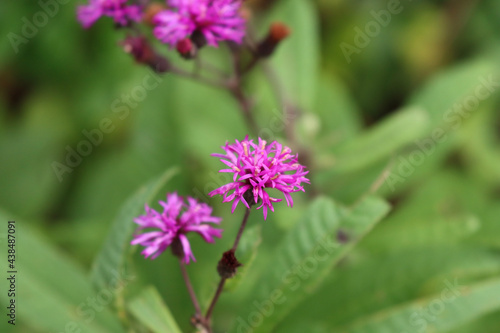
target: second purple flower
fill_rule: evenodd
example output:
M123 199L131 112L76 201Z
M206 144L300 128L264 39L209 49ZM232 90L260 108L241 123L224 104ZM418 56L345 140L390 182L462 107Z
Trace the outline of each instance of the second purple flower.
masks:
M185 38L190 37L195 33L199 33L206 41L211 46L217 47L219 41L232 41L240 44L245 34L245 20L240 16L240 11L242 0L167 0L168 7L173 9L162 11L155 16L154 21L155 25L154 32L155 36L161 41L175 47L179 41Z
M78 19L85 28L89 28L91 26L102 16L108 16L112 18L117 25L126 26L129 22L133 21L137 22L141 20L142 14L140 7L136 5L128 5L126 0L90 0L88 5L84 5L78 6L77 11Z
M212 208L206 204L200 203L195 198L187 197L188 204L185 203L183 198L174 193L171 193L167 195L167 200L158 202L164 207L163 213L159 213L146 205L146 215L140 216L133 221L139 225L138 232L147 231L142 233L137 233L131 243L133 245L139 244L146 248L141 252L146 258L151 257L153 260L166 250L169 246L173 246L173 253L181 257L184 263L188 263L195 258L191 250L190 244L186 236L187 233L192 232L198 233L206 242L213 243L215 237L221 238L223 230L214 228L209 223L219 224L222 219L219 217L212 216Z

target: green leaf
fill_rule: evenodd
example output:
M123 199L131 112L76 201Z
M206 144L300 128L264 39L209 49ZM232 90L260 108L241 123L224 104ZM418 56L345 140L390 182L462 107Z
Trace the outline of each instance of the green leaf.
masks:
M279 333L305 333L303 332L312 333L332 333L327 328L317 322L312 321L308 321L300 320L302 321L298 322L292 326L288 327L284 328L286 329L279 328L274 332Z
M366 167L384 159L388 159L396 151L400 149L422 136L428 125L428 117L424 109L418 108L408 108L398 112L375 127L357 138L343 145L338 146L334 150L335 158L336 162L333 168L338 172L352 172Z
M466 325L464 325L457 329L450 331L450 333L468 333L472 332L491 333L498 333L498 319L500 316L500 311L495 312L482 317Z
M67 210L71 219L91 219L98 218L113 219L121 206L136 189L164 171L167 167L181 164L182 156L186 151L180 136L182 130L176 120L177 115L182 108L175 105L173 97L177 95L173 88L175 84L170 77L158 77L146 68L138 66L131 66L129 76L120 79L115 75L109 75L117 82L107 83L107 87L101 87L88 96L80 107L84 109L86 116L88 111L95 110L98 114L93 116L89 121L97 126L102 117L102 108L116 102L116 110L121 110L120 113L111 112L107 115L116 128L112 133L105 135L102 145L79 166L77 175L73 173L72 176L76 176L77 182L69 199ZM147 89L147 98L130 107L120 97L122 93L129 93L142 82L151 82L152 90ZM180 191L184 184L185 177L181 173L168 183ZM121 68L117 58L129 60L116 54L112 65ZM158 106L168 101L168 112L162 107ZM155 87L157 79L160 85ZM106 88L110 90L102 95ZM122 66L133 65L129 63ZM87 88L86 94L90 94Z
M342 143L356 136L360 131L362 127L362 121L360 115L360 111L353 98L349 93L347 88L341 81L331 78L323 77L318 88L316 101L314 110L311 114L317 116L318 135L323 147L331 147L332 145Z
M479 277L496 277L500 271L500 263L497 255L489 251L471 247L465 247L457 245L449 246L429 246L418 248L406 248L392 252L374 256L364 248L364 242L373 235L371 233L359 247L358 256L344 262L343 266L328 277L327 281L306 300L284 319L285 328L293 326L303 318L319 322L328 322L330 326L341 326L346 325L356 320L362 315L368 316L381 310L419 298L428 296L442 290L444 280L450 277L457 278L461 281L470 280ZM320 309L315 305L321 304Z
M490 184L500 184L500 168L497 167L500 165L500 151L498 147L499 140L497 122L498 112L494 103L492 106L486 109L482 108L482 110L472 117L464 127L464 131L461 132L462 136L461 144L464 146L464 162L468 164L469 168L476 174L479 179L483 179Z
M314 6L310 1L304 0L289 0L278 2L272 11L269 18L261 26L267 28L271 22L278 21L283 22L291 28L292 34L278 46L270 61L272 66L276 71L279 77L280 82L284 86L286 97L291 99L293 103L305 109L312 110L315 102L316 93L317 75L319 71L319 31L317 15Z
M351 333L378 332L399 332L430 331L434 333L447 332L451 330L500 308L500 279L495 279L490 281L477 283L469 286L460 286L453 288L449 287L445 299L443 291L423 299L382 311L372 316L363 319L339 331Z
M474 244L481 246L493 247L500 250L500 240L498 236L500 233L500 223L498 223L498 218L500 215L500 208L497 203L498 203L498 199L491 202L487 208L481 213L482 221L482 228L469 240Z
M150 202L173 176L177 173L177 168L171 168L165 172L162 176L154 180L142 187L125 203L114 221L109 234L100 253L97 257L94 263L91 276L92 281L99 289L108 286L111 280L115 279L116 273L122 272L125 264L127 253L135 226L132 220L136 217L143 211L145 204Z
M178 130L181 136L176 139L183 148L192 154L191 158L199 163L218 165L218 160L211 157L209 152L219 149L222 144L226 141L232 141L236 138L243 139L244 135L248 130L246 125L239 105L226 91L203 85L199 83L186 80L183 78L167 78L174 83L172 90L174 92L170 102L176 111L175 116L178 120ZM202 184L207 182L202 180ZM201 172L207 172L202 169ZM211 103L207 103L210 99Z
M260 332L269 332L308 294L318 286L331 271L332 267L356 246L359 240L379 221L388 213L389 207L387 203L380 199L373 197L367 197L353 208L348 209L337 204L326 198L320 198L315 200L302 218L287 235L278 247L263 275L255 284L255 291L252 297L260 294L260 298L247 302L252 304L252 308L241 316L247 319L249 314L255 311L255 303L272 305L274 309L272 316L264 316L262 325L258 327Z
M402 150L424 134L428 125L428 117L425 111L419 108L408 108L400 111L384 120L376 126L353 138L336 146L328 151L322 150L317 153L317 166L319 170L314 176L313 182L319 185L324 191L345 202L352 202L368 190L377 179L387 172L398 152Z
M162 299L155 287L151 286L142 291L140 295L129 302L127 306L132 315L142 323L146 327L156 333L182 333L169 309Z
M474 234L481 228L481 224L478 218L473 215L468 215L464 216L454 217L435 216L430 218L426 221L419 220L418 217L411 220L413 221L406 220L402 221L398 220L391 224L387 223L367 238L364 244L370 250L376 252L382 252L399 251L405 248L457 243L462 240Z
M116 296L116 289L112 286L95 291L92 286L84 271L41 237L32 231L32 224L29 229L25 221L16 220L16 251L19 255L16 259L15 268L17 272L16 287L16 298L18 315L16 321L22 321L37 330L48 332L60 332L81 330L82 333L93 333L124 332L117 318L109 311L108 307ZM10 302L6 292L0 294L0 299L2 306ZM13 220L11 216L0 212L0 219L4 221ZM0 284L3 290L8 290L4 284L8 281L4 277ZM6 237L1 242L2 248L6 248Z
M64 169L54 167L54 162L61 163L68 168L64 158L61 153L64 149L63 142L65 135L68 106L61 102L59 96L48 89L32 97L23 112L24 116L23 122L10 124L5 130L0 133L0 155L4 157L0 166L0 200L4 208L23 217L34 218L48 213L58 199L62 189L61 182L67 179L69 172ZM31 191L24 191L28 187Z
M497 93L498 86L485 87L483 82L493 78L494 82L498 82L499 70L496 63L488 60L481 59L469 62L455 67L440 74L435 77L420 90L410 98L408 105L423 108L428 114L431 120L429 129L433 130L439 125L446 124L452 127L460 126L462 122L466 117L462 116L458 111L463 109L466 99L472 96L478 98L477 91L478 87L483 86L481 93L483 94L489 88L494 90L493 93Z

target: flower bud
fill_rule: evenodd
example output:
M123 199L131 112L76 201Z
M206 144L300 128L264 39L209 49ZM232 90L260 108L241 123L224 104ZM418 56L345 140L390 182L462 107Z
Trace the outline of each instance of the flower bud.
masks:
M193 43L190 38L186 38L181 40L177 43L176 48L179 53L183 58L187 59L191 59L195 57L197 52L196 46Z
M231 249L231 250L224 252L222 257L218 264L217 269L218 272L221 277L226 279L231 278L235 275L238 267L242 266L242 265L236 258L234 254L234 250Z
M173 255L179 258L183 258L185 254L184 255L183 247L179 239L177 238L176 238L172 241L171 246L171 251Z
M341 229L337 231L337 240L338 242L343 244L349 242L350 238L349 234L345 231Z
M207 44L207 40L204 34L199 30L195 30L192 34L190 39L199 50Z
M125 52L131 54L134 58L137 63L148 65L150 67L157 73L163 73L169 70L169 63L167 59L162 56L158 55L150 44L146 37L142 36L134 37L136 36L127 36L120 44Z
M146 38L143 36L136 37L132 36L127 36L120 44L125 52L131 54L138 63L144 63L146 62L154 57L154 51L150 46Z
M274 22L276 23L271 24L268 34L264 40L260 42L257 48L257 52L259 56L264 58L269 56L273 54L276 48L280 42L289 36L291 32L289 27L283 23L279 22Z

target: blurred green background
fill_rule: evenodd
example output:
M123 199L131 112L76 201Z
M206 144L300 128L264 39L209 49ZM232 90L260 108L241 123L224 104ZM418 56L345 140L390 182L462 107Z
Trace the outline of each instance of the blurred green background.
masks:
M320 206L352 208L367 194L375 191L392 205L391 212L361 240L355 237L352 245L327 266L321 277L294 292L294 299L250 329L256 332L356 332L411 333L415 332L500 333L500 123L498 91L500 84L500 5L499 1L400 1L400 11L360 46L358 31L377 26L374 14L387 9L391 1L299 0L248 1L253 10L252 25L263 37L270 21L280 20L292 27L292 35L280 47L270 62L284 81L288 96L304 110L295 122L298 143L307 150L312 182L321 199L297 192L293 210L281 203L264 223L260 211L253 212L241 254L249 263L244 276L224 293L215 313L216 332L251 332L235 320L251 314L254 299L260 302L267 296L261 281L274 281L268 275L278 244L289 244L285 234L301 234L301 227ZM146 183L177 166L177 171L159 191L149 191L155 203L169 191L195 196L214 206L215 214L223 217L224 238L209 246L196 237L191 240L198 262L188 267L204 305L209 301L218 279L214 268L221 253L230 246L243 212L241 207L231 216L230 205L205 195L225 180L217 172L221 163L210 155L228 140L241 139L248 132L235 103L227 93L166 74L160 77L138 64L117 45L126 35L105 18L86 31L75 21L76 0L49 8L54 15L31 31L24 26L45 8L35 1L1 1L0 7L0 204L2 253L6 253L7 220L17 220L19 279L18 321L15 328L6 325L5 314L0 327L17 332L64 332L68 321L75 320L83 332L124 332L115 313L125 314L127 306L117 303L86 323L74 308L94 295L88 277L95 276L95 258L102 250L115 219L115 230L132 221L115 218L126 200ZM148 285L154 285L184 332L192 331L189 321L192 310L174 258L167 254L154 261L144 260L136 253L127 256L126 265L136 278L126 288L122 300L125 304ZM282 108L260 68L246 81L246 91L253 97L258 124L284 142ZM75 166L57 175L54 162L67 165L68 151L80 149L86 132L98 129L106 118L112 128ZM446 283L458 281L464 286L457 301L438 303ZM229 69L227 48L203 50L202 55ZM138 214L145 201L136 200L124 205ZM446 304L438 314L424 314L434 304ZM174 61L189 67L178 56L159 46ZM8 302L3 284L0 299L3 310ZM315 218L328 220L336 213L329 212ZM346 43L356 51L345 57ZM158 86L141 90L145 81ZM6 261L2 259L2 281Z

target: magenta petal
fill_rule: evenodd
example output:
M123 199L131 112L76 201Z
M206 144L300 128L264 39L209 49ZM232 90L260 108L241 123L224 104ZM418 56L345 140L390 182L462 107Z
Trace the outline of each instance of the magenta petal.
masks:
M134 5L127 5L127 0L90 0L88 5L80 6L77 9L77 17L85 29L88 28L96 22L100 17L105 16L112 17L115 23L123 26L127 25L131 21L140 21L142 17L141 7Z
M238 180L225 185L209 193L210 196L223 195L223 202L232 202L232 213L235 209L239 201L243 201L246 207L250 207L250 203L243 197L247 190L251 189L254 203L263 202L258 208L263 208L263 214L266 219L269 208L274 213L273 203L282 201L282 199L270 198L265 189L272 188L281 191L284 195L288 206L293 207L291 193L304 190L302 183L309 183L309 179L305 177L308 171L304 171L305 167L299 164L297 155L293 155L291 149L275 141L270 144L260 138L257 145L246 136L242 141L235 140L233 144L226 143L222 148L227 154L211 154L218 157L225 165L230 166L233 171L233 178ZM216 29L219 33L224 33L225 29ZM231 172L226 167L222 172Z
M267 208L268 208L265 204L263 208L263 212L264 220L268 219L267 218Z
M178 41L187 37L195 31L200 31L204 36L208 44L217 48L218 42L225 41L232 41L240 44L245 34L245 22L241 16L240 11L242 0L168 0L169 10L163 11L156 15L154 22L156 26L154 29L154 35L161 41L174 47Z
M159 232L151 232L145 233L141 235L136 236L131 242L131 246L132 245L140 244L158 236L162 235L164 233L157 231Z
M239 198L235 200L233 201L235 202L233 202L231 211L233 214L236 208L238 203L239 203L240 199Z
M174 193L169 193L165 202L161 201L160 202L164 209L163 213L159 213L153 209L146 205L145 207L146 215L140 216L133 220L139 225L136 234L131 242L132 245L140 245L144 247L142 254L147 258L155 259L167 249L177 237L181 243L184 254L182 258L183 262L188 263L195 260L188 240L185 235L190 232L195 232L201 235L205 241L212 243L215 237L221 237L222 229L217 229L212 227L211 223L216 224L220 223L222 219L220 217L212 216L212 209L209 205L202 203L191 197L187 197L187 205L183 198Z
M180 236L179 234L179 239L181 242L183 249L184 255L183 262L187 264L189 264L191 258L194 261L196 261L194 256L191 250L190 244L186 236L182 234Z
M213 243L214 241L214 237L216 237L221 238L222 234L222 230L214 228L209 225L199 225L197 226L190 226L185 229L186 231L190 231L195 232L201 235L206 242Z
M157 251L158 248L154 246L148 246L150 247L146 247L141 253L147 258L153 254L153 253Z
M80 22L85 29L89 28L103 15L102 12L101 8L95 5L89 4L91 5L85 6L78 6L77 9L77 17Z

